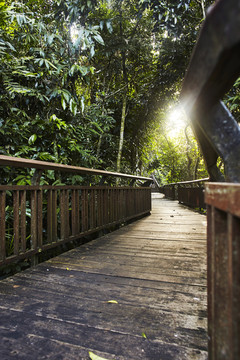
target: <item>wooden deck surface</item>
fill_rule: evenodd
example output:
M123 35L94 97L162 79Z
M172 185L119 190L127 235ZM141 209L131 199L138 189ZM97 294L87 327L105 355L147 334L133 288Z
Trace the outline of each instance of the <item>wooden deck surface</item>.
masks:
M52 259L35 267L19 273L0 282L0 360L12 359L33 360L39 359L74 360L89 359L89 351L110 360L139 360L143 359L160 360L197 360L207 359L207 328L206 253L206 217L187 209L176 202L160 198L157 194L153 200L152 215ZM108 302L113 300L118 303Z

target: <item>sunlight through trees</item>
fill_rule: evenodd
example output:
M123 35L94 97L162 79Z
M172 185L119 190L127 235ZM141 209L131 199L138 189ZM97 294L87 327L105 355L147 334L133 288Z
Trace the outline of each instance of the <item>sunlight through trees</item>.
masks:
M160 173L173 161L180 168L171 175L165 169L161 180L166 181L178 179L181 173L182 180L192 178L204 172L204 166L192 135L190 135L181 111L177 106L182 82L193 46L206 9L212 1L195 2L190 0L175 1L133 0L90 1L82 0L44 0L17 2L7 0L0 2L0 58L1 62L0 77L0 153L4 154L71 164L146 175L155 170ZM239 84L226 99L237 115L239 111ZM26 184L29 175L23 174L21 178L15 179L17 184ZM44 183L52 182L51 175L45 175Z

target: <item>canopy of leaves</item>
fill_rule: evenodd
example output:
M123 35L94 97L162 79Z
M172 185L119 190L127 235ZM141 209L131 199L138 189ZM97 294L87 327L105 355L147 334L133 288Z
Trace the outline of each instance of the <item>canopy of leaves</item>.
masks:
M121 171L146 174L157 168L163 175L163 181L182 180L189 176L193 177L193 168L187 172L189 161L188 156L181 156L156 124L164 123L164 114L169 102L177 101L179 90L204 12L210 1L198 1L112 0L57 0L15 1L7 0L0 2L0 140L0 153L31 158L91 167L99 167L110 170L115 170L118 147L123 95L127 97L126 120ZM175 175L170 176L167 167L178 162L180 166ZM44 179L45 183L56 181L50 172ZM234 106L237 93L231 99ZM177 157L177 161L171 159L173 155ZM199 158L196 150L195 159Z

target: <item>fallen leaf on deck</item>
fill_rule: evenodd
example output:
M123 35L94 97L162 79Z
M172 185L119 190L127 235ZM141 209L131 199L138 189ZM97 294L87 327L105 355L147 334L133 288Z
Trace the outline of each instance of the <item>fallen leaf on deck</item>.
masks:
M110 303L117 304L119 303L115 300L110 300L106 302Z
M142 337L147 339L147 337L145 333L143 331L142 336Z
M89 355L90 359L95 360L108 360L108 359L100 357L89 351Z

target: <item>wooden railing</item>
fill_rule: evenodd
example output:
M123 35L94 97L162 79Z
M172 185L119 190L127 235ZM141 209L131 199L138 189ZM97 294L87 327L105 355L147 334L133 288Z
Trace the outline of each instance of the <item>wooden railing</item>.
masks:
M168 198L173 200L177 200L181 203L188 206L193 208L204 209L206 208L204 198L204 183L210 180L208 177L203 179L180 182L167 184L161 187L160 188L160 192L164 194Z
M76 186L71 185L57 186L33 184L29 186L5 185L0 185L0 266L23 259L29 258L44 251L93 233L150 213L151 209L151 189L146 186L141 187L125 186ZM127 179L132 182L139 180L149 183L153 180L150 178L77 167L5 156L0 156L0 165L6 166L36 168L42 171L50 169L65 172L88 174L106 177L117 177ZM32 180L36 183L37 176Z
M226 107L221 101L240 75L240 5L239 0L217 0L209 10L193 52L184 81L181 94L181 100L191 122L192 127L201 149L211 181L219 183L206 183L205 200L207 206L208 228L208 309L209 343L209 360L240 360L240 354L240 209L240 127ZM225 174L223 175L217 165L220 156L224 165ZM223 180L230 182L222 184Z
M207 183L206 188L205 199L207 206L208 230L208 299L209 348L209 360L236 360L240 358L240 205L240 184L225 184Z

